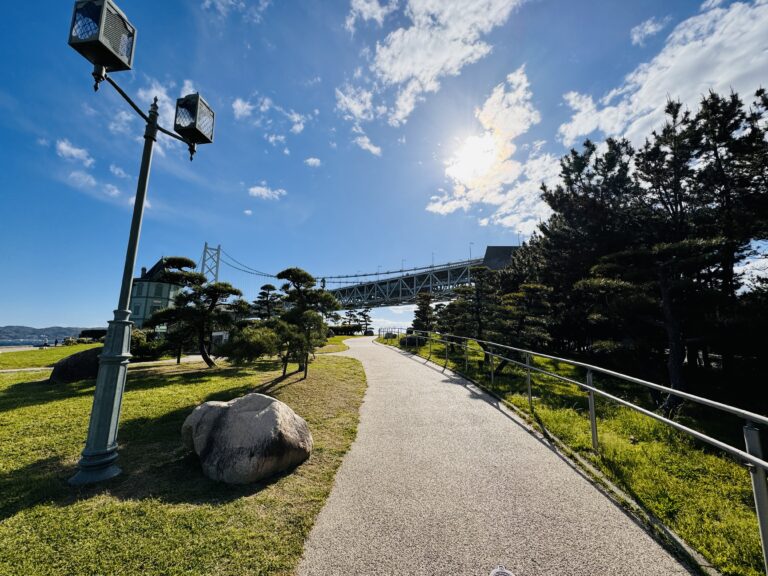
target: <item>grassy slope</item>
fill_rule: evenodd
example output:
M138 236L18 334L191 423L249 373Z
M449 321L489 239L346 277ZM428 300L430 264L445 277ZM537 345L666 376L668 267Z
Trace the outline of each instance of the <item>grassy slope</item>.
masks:
M95 344L84 344L69 346L63 346L22 351L12 352L5 352L0 355L0 370L7 369L41 367L49 367L59 360L74 353L102 345L97 343Z
M351 336L339 335L328 338L326 344L322 347L316 350L316 354L323 354L341 352L349 349L349 347L342 342L351 338L358 338L362 336Z
M532 384L535 411L534 420L596 466L612 480L681 536L724 574L755 576L763 573L759 536L748 470L729 457L710 451L673 429L631 410L597 399L597 408L600 455L592 453L587 396L574 385L534 373ZM483 384L526 413L530 414L524 372L509 366L491 383L487 373L481 370L482 352L473 342L466 370L463 351L449 356L448 366ZM584 377L575 368L536 357L537 366L583 381ZM611 388L612 383L595 379L595 383L614 393L641 403L648 399L638 396L638 390ZM444 363L445 347L434 343L432 360ZM728 432L734 437L740 433L740 423L736 422ZM711 427L725 433L726 424L716 421ZM695 428L701 428L701 423L688 418L684 423ZM418 353L428 356L428 347L424 345Z
M331 489L334 474L355 435L365 382L362 366L352 358L320 358L312 364L306 382L295 375L280 380L277 363L264 361L254 369L226 368L203 370L201 365L168 366L131 370L124 400L120 435L122 476L102 487L73 490L66 485L82 448L93 392L93 381L53 387L38 374L0 374L0 575L150 574L177 575L186 574L226 575L291 574L300 559L304 540ZM230 487L204 479L196 458L184 452L180 440L180 427L185 417L203 400L228 400L256 389L283 400L308 421L316 444L311 458L294 472L261 485Z

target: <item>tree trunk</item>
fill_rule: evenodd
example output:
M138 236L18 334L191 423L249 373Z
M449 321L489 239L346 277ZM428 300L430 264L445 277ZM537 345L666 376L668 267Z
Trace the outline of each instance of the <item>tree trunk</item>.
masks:
M494 372L495 376L500 376L504 368L507 366L509 362L505 359L501 359L498 365L495 369Z
M204 335L199 336L199 350L200 354L205 362L209 368L217 366L213 360L209 355L205 345Z
M309 354L307 352L304 357L304 379L306 379L308 375L308 374Z
M177 359L177 364L178 366L181 362L182 350L182 346L180 345L177 350L177 354L176 361Z
M674 390L684 391L686 387L683 369L683 365L685 357L685 348L682 336L682 330L674 308L671 290L670 281L665 270L660 272L660 288L665 329L667 334L669 352L667 364L670 387ZM669 413L681 403L680 398L669 394L661 407L662 411Z

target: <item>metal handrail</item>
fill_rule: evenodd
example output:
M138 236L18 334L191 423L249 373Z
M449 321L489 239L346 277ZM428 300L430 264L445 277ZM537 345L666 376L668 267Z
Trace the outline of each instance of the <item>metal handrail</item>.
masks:
M768 485L766 481L768 462L763 457L758 424L768 425L768 417L702 397L586 363L488 341L462 336L399 328L379 329L379 337L388 333L410 336L426 340L429 344L429 355L427 360L432 360L432 342L445 343L445 369L449 363L448 345L463 344L466 371L468 364L468 345L471 340L480 344L485 358L489 361L490 380L493 384L495 374L493 358L500 359L525 369L527 376L527 389L529 404L532 411L534 406L531 385L531 372L539 373L577 386L588 393L590 420L593 450L599 454L599 444L595 406L595 395L599 396L659 421L742 460L749 466L761 540L765 568L768 575ZM745 451L647 409L597 388L593 384L593 373L598 373L672 395L740 417L748 423L744 427ZM532 365L531 360L534 356L561 362L587 370L586 383ZM522 362L498 353L497 348L524 354L526 361Z
M565 363L603 374L680 397L704 405L727 412L754 423L768 426L768 417L702 397L681 391L597 366L578 361L529 350L514 347L493 342L455 335L444 335L449 338L469 341L474 341L480 344L486 344L495 348L500 348ZM530 368L557 378L564 379L574 384L583 385L579 381L569 380L555 373L545 371L532 367ZM483 350L487 354L524 366L524 364L509 358ZM436 333L413 330L413 334L427 335ZM394 330L402 333L403 329L399 328ZM391 329L387 330L381 329L383 331L394 331Z

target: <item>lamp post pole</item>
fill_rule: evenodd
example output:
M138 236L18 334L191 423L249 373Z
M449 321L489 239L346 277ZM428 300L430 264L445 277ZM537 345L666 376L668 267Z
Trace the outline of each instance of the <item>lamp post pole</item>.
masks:
M129 307L133 276L154 145L158 130L158 107L156 97L148 113L144 138L145 139L122 280L120 296L113 320L109 322L103 351L99 358L99 366L94 397L85 449L78 464L79 470L68 482L72 485L83 485L107 480L120 474L121 470L115 463L118 457L117 446L118 425L130 354L130 337L133 323L130 319L131 312Z
M70 30L69 45L93 64L94 91L106 80L145 122L144 146L118 304L113 320L109 322L103 350L100 356L94 397L85 448L78 464L79 470L68 482L72 485L83 485L107 480L120 474L121 470L115 463L117 459L117 436L122 400L130 357L130 341L132 328L130 304L133 276L154 146L159 132L187 144L191 161L199 144L213 143L215 114L199 93L187 95L177 100L173 133L159 124L157 97L153 101L148 114L144 113L107 72L131 70L136 30L112 0L76 0Z

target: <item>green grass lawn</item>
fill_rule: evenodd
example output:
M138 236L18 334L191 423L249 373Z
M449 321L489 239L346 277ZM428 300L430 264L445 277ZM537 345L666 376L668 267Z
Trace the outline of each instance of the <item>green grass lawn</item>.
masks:
M343 342L347 339L363 337L359 335L355 336L348 336L341 335L328 338L326 344L316 350L316 354L325 354L345 351L350 348Z
M81 344L69 346L62 346L21 351L11 352L5 352L0 354L0 370L22 368L47 367L51 366L59 360L72 354L98 346L103 346L99 343L93 344Z
M600 454L592 452L587 395L576 386L548 376L533 374L534 413L530 411L524 370L511 366L505 367L500 375L495 375L492 384L486 369L482 368L483 353L478 345L472 341L467 361L462 350L449 351L448 367L465 374L497 394L528 415L537 426L556 436L570 448L590 462L643 506L683 538L723 574L750 576L764 575L758 528L749 473L746 468L724 454L711 450L670 427L634 411L597 398L597 408ZM701 412L684 410L679 419L689 426L703 430L728 441L740 438L741 423L708 413L709 421ZM628 387L595 378L596 385L616 395L649 406L649 397L635 387ZM572 366L534 357L537 366L583 382L585 376ZM435 343L432 350L432 360L440 364L445 362L445 346ZM417 350L424 358L429 355L428 345ZM379 342L397 345L397 340L383 341Z
M121 415L120 461L124 474L104 485L73 490L65 482L73 474L84 441L93 394L93 380L61 386L48 383L47 372L0 374L0 575L93 575L98 574L189 575L233 575L292 574L299 561L305 539L332 486L334 474L354 438L365 385L364 371L357 360L322 356L311 364L307 381L294 374L280 379L279 362L263 361L253 368L222 367L208 370L197 364L134 368L130 372ZM309 460L289 474L247 487L233 487L210 481L202 475L197 458L183 450L180 435L181 423L197 404L207 400L226 400L257 390L285 401L308 422L314 438L314 452Z

